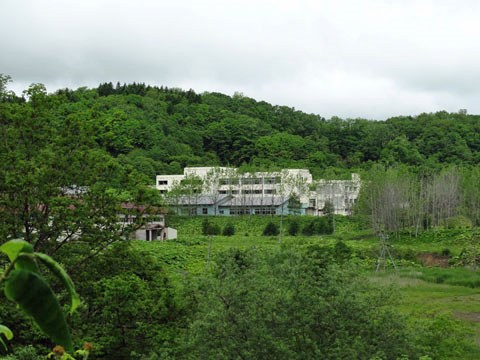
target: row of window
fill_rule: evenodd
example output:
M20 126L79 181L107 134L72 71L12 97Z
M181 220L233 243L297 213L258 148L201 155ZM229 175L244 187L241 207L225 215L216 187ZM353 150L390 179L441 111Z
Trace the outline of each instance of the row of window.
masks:
M231 208L230 211L230 215L249 215L251 214L250 209L238 208Z
M316 199L309 199L309 205L308 205L311 209L312 207L315 208L316 206ZM351 198L350 198L345 199L345 200L347 204L352 204L356 203L357 199Z
M252 178L249 177L245 178L223 178L219 180L219 184L222 185L238 185L240 184L245 185L249 185L272 184L280 184L281 182L281 177L277 177L257 178Z
M163 216L144 216L139 219L137 216L122 216L120 217L119 218L119 222L128 224L139 223L148 223L159 222L163 222L164 220Z
M267 194L271 195L276 194L276 190L274 189L266 189L262 191L261 189L255 189L251 190L243 190L242 189L241 194ZM240 193L239 190L221 190L220 189L219 194L228 194L237 195Z
M276 213L276 209L274 208L270 208L266 207L268 208L259 208L254 210L256 215L275 215Z
M263 207L261 208L250 209L248 208L230 208L229 211L230 215L248 215L252 214L259 215L276 215L276 209L272 207ZM196 215L196 209L193 208L189 209L181 208L181 214L186 215ZM208 208L202 208L202 215L208 215ZM224 209L220 209L218 214L224 214Z
M277 184L281 183L281 177L271 177L269 178L225 178L219 180L219 185L250 185L271 184ZM158 180L157 185L168 185L168 180ZM192 184L191 180L181 180L180 183L183 184ZM196 180L192 183L196 184L201 183L201 180Z
M275 215L276 213L276 209L272 207L264 207L260 208L251 209L245 208L230 208L230 215L248 215L252 214L259 215ZM223 209L221 213L223 214Z

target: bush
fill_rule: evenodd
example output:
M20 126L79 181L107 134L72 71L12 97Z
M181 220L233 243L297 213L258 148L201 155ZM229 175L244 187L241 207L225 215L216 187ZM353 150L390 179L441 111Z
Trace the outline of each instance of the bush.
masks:
M232 223L228 223L223 230L223 235L226 236L231 236L235 234L235 229L233 224Z
M339 263L343 263L351 259L352 253L352 249L348 246L342 241L337 241L334 247L333 252L334 259Z
M263 236L275 236L279 234L279 231L277 225L272 222L269 222L265 228L263 232Z
M471 228L472 224L471 220L464 216L460 215L454 217L450 217L447 221L447 226L449 229L456 228Z
M40 360L46 358L43 356L41 356L37 354L37 350L31 345L27 345L27 346L15 348L13 353L7 356L3 357L2 358L2 359L7 360Z
M329 218L327 217L317 217L313 219L303 228L302 234L306 236L329 234L333 233L333 226Z
M402 316L396 316L387 305L395 300L396 294L392 290L381 287L375 287L349 269L341 269L328 261L328 255L322 247L314 251L303 252L288 249L262 254L255 251L231 249L217 258L217 270L200 284L197 299L197 310L189 328L182 335L186 357L211 359L230 358L259 359L344 359L369 358L398 359L403 355L416 360L420 354L416 352L412 340L415 336L409 331L408 324Z
M314 220L315 224L315 232L318 234L329 234L333 233L333 226L330 217L320 217Z
M296 236L299 232L300 228L299 222L296 220L292 220L289 224L288 230L288 234L292 236Z
M444 248L441 253L442 256L451 256L451 252L449 248Z
M211 223L208 219L205 219L202 223L202 234L205 235L219 235L221 234L221 230L219 226L216 224Z
M303 227L302 234L306 236L310 236L314 235L316 231L315 230L315 224L313 220Z

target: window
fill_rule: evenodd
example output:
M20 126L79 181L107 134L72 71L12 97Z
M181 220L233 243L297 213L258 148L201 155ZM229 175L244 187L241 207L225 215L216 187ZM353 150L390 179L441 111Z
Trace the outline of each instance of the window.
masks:
M238 208L230 208L230 215L250 215L250 209Z
M242 194L262 194L262 190L260 189L256 189L252 190L242 190Z
M316 206L316 199L309 199L309 207L311 207L315 208Z
M192 216L196 215L196 209L194 208L181 208L180 211L181 215L188 215Z
M234 194L239 194L239 190L233 190L232 189L231 194L236 195Z
M256 184L260 184L262 183L262 179L260 178L242 178L241 180L242 184L247 185Z
M221 190L220 189L219 194L227 194L227 191L225 190Z
M276 209L271 207L263 207L259 208L256 208L254 212L257 215L275 215L276 213Z
M265 189L264 192L264 194L276 194L276 189Z
M202 213L203 215L207 215L208 213L208 208L202 208Z
M218 213L223 215L224 214L224 210L222 209L221 209L218 211L220 212Z
M168 185L168 180L158 180L158 185Z
M281 183L281 178L277 176L278 177L273 177L265 178L264 180L264 184L277 184Z
M239 184L239 180L234 178L223 178L219 180L219 184L222 185L235 185Z
M275 184L275 178L273 177L269 177L271 178L265 178L264 181L265 184Z
M151 223L154 222L163 222L164 220L163 216L159 215L151 215L153 216L149 216L146 218L147 222Z

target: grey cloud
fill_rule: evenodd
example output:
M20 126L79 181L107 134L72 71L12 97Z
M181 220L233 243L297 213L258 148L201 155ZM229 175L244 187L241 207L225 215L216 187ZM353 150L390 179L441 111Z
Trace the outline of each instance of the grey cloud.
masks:
M421 2L410 0L400 2L382 1L289 1L285 0L237 1L92 1L65 2L58 0L5 0L0 3L0 32L9 35L0 37L0 72L10 74L16 82L15 89L32 82L43 82L53 90L58 87L95 86L102 81L141 82L160 85L190 87L198 91L243 92L248 96L326 116L362 117L379 119L400 114L412 114L427 111L468 109L472 112L480 112L477 104L480 52L475 45L480 33L477 23L480 7L475 1L456 2L452 1Z

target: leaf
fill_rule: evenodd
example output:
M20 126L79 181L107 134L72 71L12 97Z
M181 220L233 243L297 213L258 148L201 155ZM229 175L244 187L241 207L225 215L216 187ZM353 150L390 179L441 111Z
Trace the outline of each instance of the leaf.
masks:
M0 325L0 334L3 334L6 339L8 340L12 340L13 338L13 332L7 327L3 325ZM5 351L8 351L8 349L7 345L2 336L0 336L0 342L3 347L4 347Z
M15 262L15 268L21 268L29 270L33 272L38 272L38 268L32 258L26 257L20 259L18 258L21 253L29 254L33 254L33 246L29 243L22 239L15 239L9 241L5 243L0 246L0 251L7 255L11 262Z
M28 253L33 253L33 248L31 244L22 239L16 239L8 241L0 246L0 251L6 254L11 262L15 261L18 256L21 252Z
M72 314L78 307L81 303L80 297L76 291L73 282L69 276L59 263L46 254L40 253L34 253L35 257L41 261L48 269L54 273L57 278L62 281L68 292L70 297L70 314Z
M68 351L73 350L73 346L71 338L62 309L55 295L49 285L39 274L23 269L15 269L10 274L6 281L4 292L7 298L17 303L24 312L33 318L38 325L55 343L64 346Z
M7 327L3 325L0 325L0 334L3 334L7 340L12 340L13 338L13 332Z

